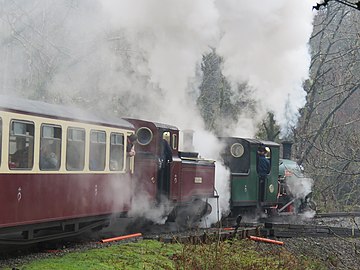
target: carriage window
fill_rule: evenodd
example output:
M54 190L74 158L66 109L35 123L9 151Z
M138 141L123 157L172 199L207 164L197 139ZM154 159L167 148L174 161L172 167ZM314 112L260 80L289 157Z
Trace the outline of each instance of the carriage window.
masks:
M110 140L110 165L109 163L110 170L114 171L118 171L123 170L124 166L124 136L123 134L115 133L111 133Z
M90 136L90 154L89 165L89 169L93 171L101 171L105 169L106 144L106 133L103 131L91 131Z
M34 125L33 123L18 121L12 121L11 124L9 140L9 169L32 169L33 165L34 147Z
M66 166L67 170L73 171L76 170L83 170L84 166L85 146L85 131L84 129L74 128L68 128L67 135L66 159Z
M39 159L39 164L40 170L59 170L60 166L61 154L61 127L49 125L42 125L41 130L40 152Z

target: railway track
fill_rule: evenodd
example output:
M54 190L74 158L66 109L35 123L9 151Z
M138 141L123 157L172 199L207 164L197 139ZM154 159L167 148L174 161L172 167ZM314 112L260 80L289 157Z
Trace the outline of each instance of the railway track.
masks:
M348 227L321 225L297 224L279 222L241 223L237 226L233 220L232 220L226 224L230 227L222 228L217 228L205 229L184 234L178 233L155 236L145 236L144 239L156 239L163 242L198 243L207 243L215 241L231 239L242 239L247 238L250 236L258 236L270 238L286 238L309 237L327 237L358 238L360 237L360 229L357 223L353 222L352 226ZM335 218L340 217L350 217L360 216L357 212L352 215L348 213L332 213L322 214L317 217Z
M304 237L329 237L333 236L346 237L360 237L360 231L358 227L354 225L352 228L337 227L333 226L315 225L307 225L289 224L285 224L265 223L261 231L262 236L267 237L287 238Z
M331 212L327 213L318 213L313 217L316 218L327 218L344 217L360 217L360 212Z
M324 237L360 238L360 230L355 222L352 227L345 227L317 225L292 224L284 222L279 223L275 222L245 223L241 223L237 226L233 219L230 223L225 225L228 227L203 229L198 228L185 231L179 231L168 227L165 231L158 226L154 226L154 230L149 229L145 232L136 240L149 239L170 243L204 244L233 239L244 239L253 236L259 236L264 238L277 239L305 237L308 238ZM64 252L65 245L67 250L93 248L100 248L112 243L105 244L101 244L101 239L107 237L120 236L118 235L106 233L97 238L79 239L67 242L63 241L53 242L46 244L42 244L42 249L37 245L33 247L27 247L22 251L16 246L12 252L8 248L6 258L9 259L23 257L36 257L45 255L36 255L47 253L47 251L56 252ZM330 213L318 215L317 218L331 218L360 216L358 212L350 214L348 213ZM2 263L0 259L0 267Z
M226 228L217 228L205 229L183 233L178 233L162 235L147 235L143 236L143 239L149 239L156 240L168 243L179 243L202 244L211 243L217 241L222 241L236 238L237 239L242 239L246 238L250 236L257 236L261 235L261 226L251 227L241 228L237 229L232 227Z

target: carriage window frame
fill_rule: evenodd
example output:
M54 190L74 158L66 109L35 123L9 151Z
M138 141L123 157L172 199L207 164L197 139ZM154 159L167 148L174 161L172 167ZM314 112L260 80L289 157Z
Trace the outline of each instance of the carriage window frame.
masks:
M110 135L110 150L109 167L110 171L123 171L125 168L125 164L124 164L126 159L125 156L125 135L124 133L116 132L111 132ZM117 149L119 154L119 159L114 158L115 152ZM121 138L120 140L118 139Z
M89 170L92 171L103 171L105 170L106 162L106 132L103 130L97 130L93 129L91 130L90 130L89 151ZM95 146L100 151L96 151ZM99 136L100 134L104 135L103 137ZM92 152L95 150L94 155ZM92 135L96 134L96 136Z
M67 129L66 142L66 170L69 171L83 171L85 167L85 155L86 135L86 131L84 128L74 127L68 127ZM70 151L69 148L70 145L74 146L76 142L79 143L77 144L82 143L80 150L82 150L81 152L77 151L79 155L78 155L77 159L72 157L73 158L69 158ZM78 137L74 137L74 132L72 131L79 131L83 133L82 136ZM76 163L74 162L79 162L78 166L72 166Z
M52 124L44 123L45 124L41 124L40 131L40 139L39 160L39 169L42 171L59 171L61 166L62 146L62 128L61 126ZM42 156L41 152L44 146L45 141L52 141L51 144L51 155L55 156L50 158L55 158L57 162L57 164L52 167L53 163L50 167L46 166L41 162ZM44 135L44 129L49 127L54 129L54 134L51 136ZM59 129L56 132L55 129Z
M29 121L16 119L11 119L10 122L9 134L8 157L8 166L10 170L24 170L31 171L34 166L34 154L35 148L34 150L35 136L35 124L33 121ZM15 147L19 144L17 138L25 138L25 143L23 149L28 148L28 152L27 157L21 156L21 152L19 152L19 157L13 157L20 149L15 149L14 153L11 153L12 144L15 142ZM15 123L26 125L25 131L24 133L20 132L16 132L15 127ZM19 162L24 162L30 165L26 167L24 166L19 166L22 164ZM11 141L14 137L14 142ZM30 149L30 154L29 152Z

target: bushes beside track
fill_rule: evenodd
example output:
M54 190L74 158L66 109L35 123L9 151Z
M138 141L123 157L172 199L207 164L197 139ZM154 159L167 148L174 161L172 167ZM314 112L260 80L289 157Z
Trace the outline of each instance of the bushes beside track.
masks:
M182 244L167 244L156 241L145 240L132 243L117 243L104 247L100 245L94 248L78 251L60 251L53 254L48 258L43 258L34 260L30 263L16 267L12 266L8 269L30 270L55 269L67 270L82 269L192 269L219 269L223 270L232 269L289 269L293 270L300 269L326 269L313 259L306 258L292 254L283 247L262 243L258 243L248 240L239 240L200 245Z

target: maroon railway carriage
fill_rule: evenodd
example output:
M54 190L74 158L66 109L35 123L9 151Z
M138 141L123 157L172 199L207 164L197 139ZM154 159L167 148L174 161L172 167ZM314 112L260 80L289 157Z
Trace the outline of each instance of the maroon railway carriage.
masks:
M0 96L0 147L1 151L0 160L0 244L6 244L29 243L69 236L91 229L98 228L108 224L110 215L117 214L124 214L129 210L131 201L131 175L133 167L133 158L126 158L126 151L127 136L134 132L133 124L121 119L100 118L85 112L72 108L4 96Z
M196 220L212 210L206 199L214 197L215 175L215 161L199 158L197 153L179 151L179 130L174 126L147 121L134 119L125 119L134 125L138 137L136 148L134 181L136 189L135 194L143 194L151 198L154 204L169 204L175 208L169 217L183 220L188 219ZM165 143L171 149L170 152L171 157L165 154Z

